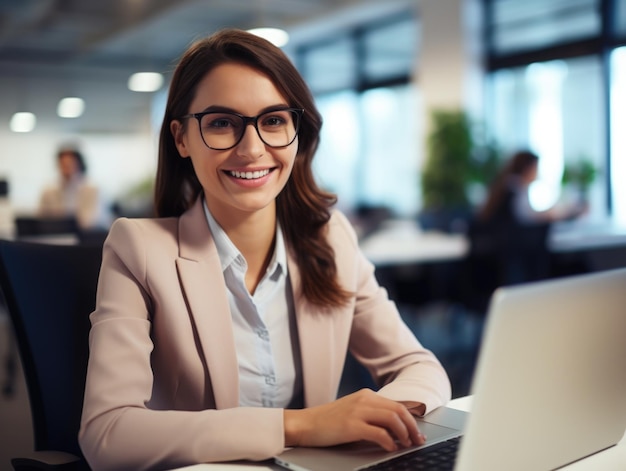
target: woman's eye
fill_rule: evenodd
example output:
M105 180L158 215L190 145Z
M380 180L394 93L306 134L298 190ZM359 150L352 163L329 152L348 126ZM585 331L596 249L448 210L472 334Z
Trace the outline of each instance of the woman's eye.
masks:
M272 127L281 126L285 124L287 120L283 117L278 115L273 115L267 117L263 119L262 125L265 126Z
M225 128L233 126L233 125L232 121L226 118L215 118L209 121L208 120L207 126L213 128Z

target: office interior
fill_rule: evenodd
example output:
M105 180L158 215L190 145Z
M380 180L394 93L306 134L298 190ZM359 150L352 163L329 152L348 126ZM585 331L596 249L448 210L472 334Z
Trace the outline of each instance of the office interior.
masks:
M315 169L321 184L338 195L338 207L353 219L365 251L376 265L378 276L421 341L439 355L450 374L455 397L468 395L491 286L479 298L466 262L472 250L467 236L468 220L484 200L494 168L516 149L530 148L540 156L539 178L530 192L533 205L539 210L583 197L589 208L581 218L553 226L543 240L541 255L549 264L546 278L626 266L626 133L626 0L298 0L216 1L212 0L94 1L90 0L0 2L0 143L0 231L3 237L16 237L15 217L35 215L41 189L56 178L55 154L60 145L78 145L88 162L89 178L101 188L117 216L150 216L150 189L156 168L158 134L170 75L177 58L191 41L223 27L279 26L290 34L284 48L310 86L325 121ZM434 130L433 112L461 113L473 138L469 158L480 171L463 174L464 201L442 208L429 208L422 178L431 153L430 140ZM15 350L8 321L3 312L0 342L2 392L0 405L0 469L8 469L8 455L33 446L24 377L10 372ZM143 92L128 89L128 78L135 72L160 72L163 82L156 90ZM59 102L64 98L81 98L84 108L80 116L59 117ZM563 180L563 174L585 167L594 169L589 185ZM30 114L31 131L9 129L16 112ZM346 385L368 378L349 360Z

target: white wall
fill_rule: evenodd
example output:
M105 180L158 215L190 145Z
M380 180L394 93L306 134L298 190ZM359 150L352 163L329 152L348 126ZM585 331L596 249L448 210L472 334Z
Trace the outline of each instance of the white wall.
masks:
M89 178L101 187L105 196L110 200L122 195L130 188L142 180L155 174L157 158L157 137L150 133L138 134L112 134L60 135L36 131L25 134L15 133L0 128L0 140L2 147L0 158L0 177L9 180L9 197L14 210L21 213L29 213L36 210L41 189L56 178L56 152L61 145L68 143L77 143L84 155L87 165Z

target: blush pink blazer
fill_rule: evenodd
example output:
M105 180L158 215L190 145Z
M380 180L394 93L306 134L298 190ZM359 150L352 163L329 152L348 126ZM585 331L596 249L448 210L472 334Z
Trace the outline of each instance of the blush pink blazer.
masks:
M224 279L218 255L200 200L179 218L143 219L118 219L112 227L104 248L95 310L91 315L90 354L79 442L88 461L94 470L173 468L197 463L243 459L264 460L284 449L283 409L238 407L238 367ZM451 392L447 375L433 354L422 347L402 321L395 306L375 280L373 265L361 254L355 234L345 216L335 211L328 225L328 239L335 252L340 284L355 294L346 307L322 309L307 302L301 294L300 268L289 254L288 269L293 292L301 354L305 406L315 406L335 400L347 350L351 351L381 386L379 394L397 401L418 401L426 404L427 412L449 401Z

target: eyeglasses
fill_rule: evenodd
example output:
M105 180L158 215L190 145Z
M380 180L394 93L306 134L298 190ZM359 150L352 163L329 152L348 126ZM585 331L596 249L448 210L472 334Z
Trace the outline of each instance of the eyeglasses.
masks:
M298 133L304 109L290 108L284 108L266 112L253 117L244 116L235 112L213 111L194 113L183 116L179 119L195 118L198 122L202 138L206 146L214 150L228 150L238 145L242 138L248 125L252 124L263 143L272 148L280 148L288 146L293 143Z

